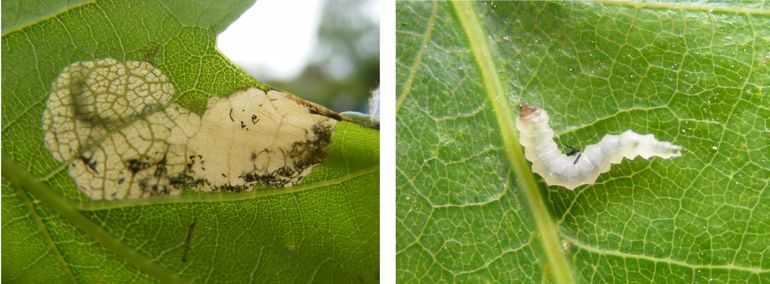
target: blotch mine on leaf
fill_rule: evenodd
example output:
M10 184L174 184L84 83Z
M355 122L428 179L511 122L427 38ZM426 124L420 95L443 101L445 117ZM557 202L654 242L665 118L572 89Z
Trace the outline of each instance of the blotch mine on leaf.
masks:
M183 187L204 191L247 191L258 185L281 187L298 184L318 163L323 161L336 121L325 116L316 114L319 107L300 101L292 95L276 91L264 92L256 87L236 92L226 97L211 98L202 117L171 102L176 90L162 72L147 62L135 61L120 61L108 58L94 61L77 62L65 68L54 83L43 116L44 142L56 160L67 164L69 173L81 191L93 199L116 199L149 197L160 195L177 195Z
M239 191L257 184L279 187L296 184L309 173L313 166L321 162L325 156L325 149L331 139L334 121L323 116L310 114L304 106L276 91L263 92L255 87L245 90L236 92L227 97L216 97L209 100L207 110L203 115L198 133L187 142L188 151L197 155L191 162L190 175L204 179L214 185L214 189L229 191Z
M619 164L623 158L632 159L638 156L648 159L654 156L660 157L665 159L680 156L684 149L669 142L658 141L652 134L642 135L628 130L619 135L605 135L599 143L587 146L583 152L572 153L572 155L562 153L553 139L554 133L550 127L548 114L543 110L533 106L524 105L520 107L520 114L516 121L516 126L520 133L519 142L525 149L525 156L532 164L532 171L540 175L547 184L562 186L571 190L581 185L594 183L600 174L609 171L612 164Z

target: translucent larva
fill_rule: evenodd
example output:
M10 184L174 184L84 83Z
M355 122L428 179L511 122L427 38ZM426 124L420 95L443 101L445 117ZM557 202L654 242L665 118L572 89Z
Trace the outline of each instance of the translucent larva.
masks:
M594 183L600 174L609 171L612 164L619 164L623 158L632 159L638 156L648 159L654 156L666 159L682 155L683 148L668 142L659 141L651 134L644 135L628 130L619 135L605 135L599 143L587 146L582 152L575 155L568 155L561 152L553 139L554 133L550 127L548 114L544 110L528 105L520 105L520 114L516 122L516 126L520 133L519 142L525 149L525 156L532 164L532 170L543 178L547 184L561 186L572 190L581 185Z

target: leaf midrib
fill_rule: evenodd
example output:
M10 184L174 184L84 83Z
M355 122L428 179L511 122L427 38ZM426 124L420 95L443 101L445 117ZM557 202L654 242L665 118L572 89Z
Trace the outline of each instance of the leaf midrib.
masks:
M68 279L73 283L77 283L77 279L67 264L61 251L54 241L48 229L34 208L31 198L26 193L19 190L15 190L17 195L24 205L30 217L35 224L51 253L61 267ZM15 278L10 278L8 279L4 279L4 281L14 282ZM15 189L18 187L12 187Z
M36 179L10 159L2 159L2 176L10 181L17 194L26 194L22 189L32 193L35 197L43 202L47 207L52 209L61 216L86 234L90 236L106 249L140 270L145 273L160 280L164 283L186 283L188 281L167 270L140 253L122 243L92 221L72 207L67 200L48 188L48 186Z
M506 155L517 177L517 181L536 224L544 253L548 263L545 269L549 269L557 283L575 283L574 278L559 241L558 227L549 212L532 173L519 145L517 132L513 131L514 117L501 83L497 70L491 57L491 50L486 41L487 37L482 27L482 23L474 7L474 3L457 1L452 3L457 17L463 30L467 36L470 48L479 69L488 98L492 104L504 144Z

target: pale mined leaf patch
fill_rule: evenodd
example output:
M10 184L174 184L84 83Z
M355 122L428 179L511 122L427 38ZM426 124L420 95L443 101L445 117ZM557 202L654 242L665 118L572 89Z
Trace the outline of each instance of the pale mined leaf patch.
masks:
M75 63L66 68L55 82L44 113L43 126L46 145L58 161L69 164L69 172L82 192L95 199L115 199L149 197L159 195L177 195L184 186L205 191L247 191L259 184L274 187L291 186L301 181L315 165L323 161L336 121L315 113L314 106L299 102L290 95L275 91L264 92L256 88L237 92L229 96L211 99L202 118L171 101L176 90L161 71L146 62L132 61L120 62L114 59L101 60Z
M276 91L264 92L254 87L245 91L236 92L229 97L211 98L202 119L199 131L187 144L189 153L196 156L191 159L190 173L213 184L231 186L235 189L245 189L257 183L262 183L269 186L283 186L296 183L310 172L312 166L323 161L325 157L325 149L330 140L334 121L323 116L310 114L304 105L299 104Z

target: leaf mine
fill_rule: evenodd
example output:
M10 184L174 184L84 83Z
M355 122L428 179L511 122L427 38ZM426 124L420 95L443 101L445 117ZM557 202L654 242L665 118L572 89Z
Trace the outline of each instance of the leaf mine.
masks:
M43 116L44 142L56 160L68 164L69 173L81 191L93 199L124 199L179 194L183 187L203 191L249 191L255 186L283 187L296 185L318 164L324 161L336 120L317 114L316 106L298 100L291 95L273 90L267 92L254 88L238 91L226 97L211 98L204 113L200 116L172 102L176 89L161 71L147 62L117 60L108 58L94 61L78 62L66 67L54 83Z

